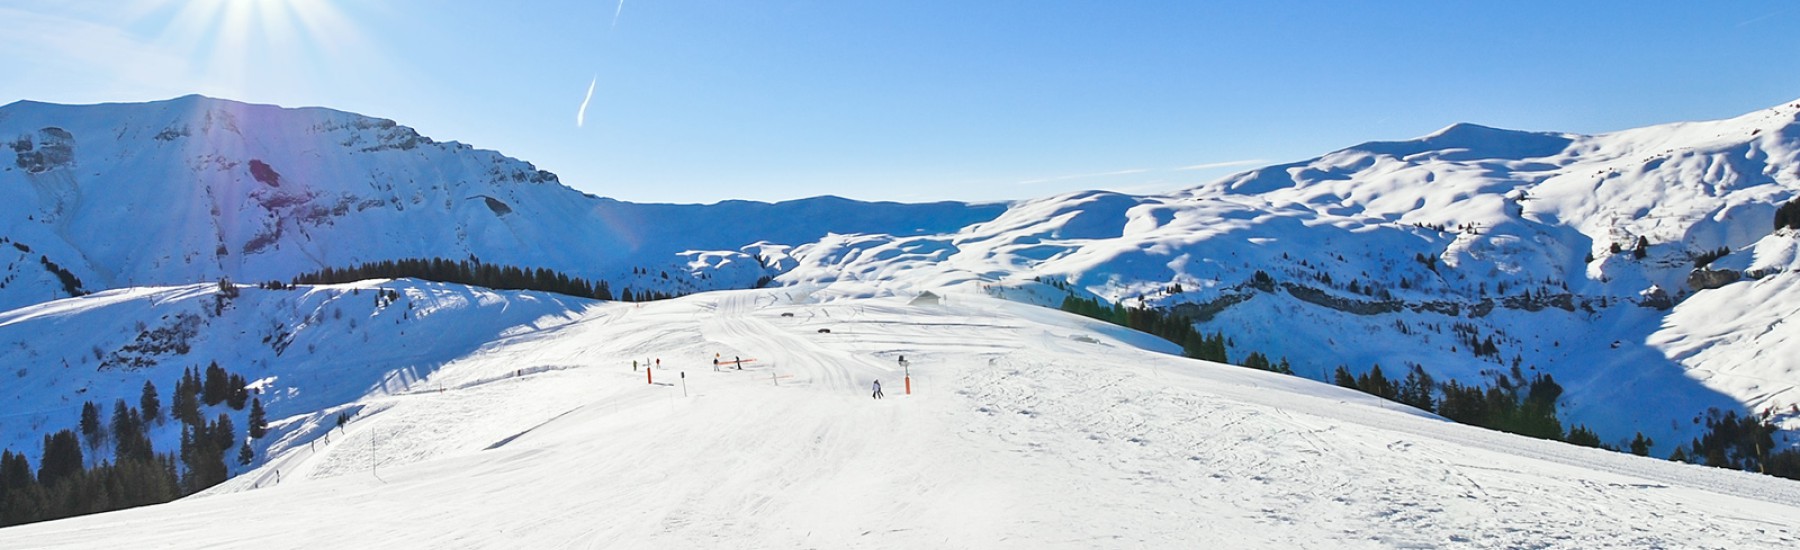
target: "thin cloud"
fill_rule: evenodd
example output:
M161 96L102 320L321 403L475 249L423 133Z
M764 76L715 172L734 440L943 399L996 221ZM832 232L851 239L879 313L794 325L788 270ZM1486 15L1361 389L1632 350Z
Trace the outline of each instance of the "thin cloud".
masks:
M1206 170L1254 165L1265 163L1267 161L1263 159L1246 159L1241 160L1207 163L1193 165L1181 167L1176 169L1182 171Z
M127 98L160 99L176 93L192 93L195 86L169 83L169 75L192 75L194 65L184 56L127 32L101 14L90 14L90 18L44 14L0 6L0 21L6 21L6 31L0 34L0 51L6 51L8 78L75 78L70 85L87 91L82 94L63 97L40 97L34 99L67 101L118 100Z
M1134 174L1145 173L1151 170L1139 168L1097 173L1077 174L1027 180L1017 182L1018 185L1031 185L1051 182L1091 178Z
M1158 194L1186 188L1193 184L1181 183L1164 180L1158 180L1137 185L1111 187L1106 190L1133 195Z
M619 17L622 12L623 6L626 0L619 0L611 26L612 28L616 29L617 24Z
M583 101L578 109L577 117L576 119L578 128L583 127L585 120L585 113L591 100L597 81L597 75L591 80Z
M1752 25L1785 13L1791 10L1782 9L1757 17L1737 23L1736 26L1741 28Z

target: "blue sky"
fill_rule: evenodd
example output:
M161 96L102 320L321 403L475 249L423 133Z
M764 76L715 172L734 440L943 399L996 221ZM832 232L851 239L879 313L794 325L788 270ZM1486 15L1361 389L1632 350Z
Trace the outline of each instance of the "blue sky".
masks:
M136 0L79 2L0 0L0 103L21 99L71 103L154 100L195 93L262 103L326 106L396 120L436 139L460 141L531 161L583 191L634 201L707 202L729 199L779 200L826 194L871 200L988 200L1022 198L1093 188L1153 193L1193 185L1258 165L1302 159L1363 141L1416 137L1461 120L1508 128L1594 133L1672 121L1729 117L1800 98L1800 4L1776 1L1710 2L1184 2L854 0L493 2L414 0ZM591 81L594 91L581 126L575 120Z

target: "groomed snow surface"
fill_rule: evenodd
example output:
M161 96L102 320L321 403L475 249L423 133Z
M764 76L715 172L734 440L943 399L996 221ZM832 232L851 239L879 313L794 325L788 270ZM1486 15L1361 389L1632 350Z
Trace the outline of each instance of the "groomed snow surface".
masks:
M503 548L1253 548L1470 547L1793 548L1800 544L1800 483L1523 438L1450 423L1415 410L1309 380L1172 357L1167 342L1056 311L954 292L943 306L914 306L899 298L784 289L709 293L649 304L574 304L575 316L518 330L443 364L402 391L375 390L350 405L363 413L345 428L309 441L285 441L262 466L202 495L168 504L0 530L0 548ZM714 355L746 358L743 369L711 367ZM631 363L661 360L653 385ZM913 394L906 395L899 359L910 360ZM871 400L870 385L879 378L887 398Z

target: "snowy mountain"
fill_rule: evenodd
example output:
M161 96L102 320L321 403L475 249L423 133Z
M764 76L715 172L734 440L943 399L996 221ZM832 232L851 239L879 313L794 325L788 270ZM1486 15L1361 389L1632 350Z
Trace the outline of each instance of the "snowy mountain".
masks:
M1233 339L1233 360L1254 351L1292 359L1298 374L1324 380L1338 364L1361 372L1381 363L1393 374L1417 363L1436 376L1477 383L1514 368L1551 374L1564 385L1567 420L1586 424L1616 445L1640 432L1657 440L1659 456L1698 435L1709 409L1767 411L1790 430L1799 428L1800 333L1782 325L1800 311L1795 230L1773 228L1775 208L1800 195L1800 102L1722 121L1674 124L1593 136L1520 132L1460 124L1412 141L1366 143L1305 161L1262 168L1181 192L1156 197L1084 192L1016 203L995 219L944 235L839 235L794 249L799 266L777 279L792 285L895 277L920 289L959 285L1054 306L1063 293L1038 281L1069 282L1080 292L1119 302L1170 307ZM1697 273L1695 262L1722 249L1727 253ZM1259 270L1272 278L1270 285L1252 283ZM1476 353L1489 338L1496 353Z
M72 106L21 101L0 108L0 132L15 157L0 167L0 234L10 242L7 271L0 275L0 306L9 309L81 291L177 284L228 277L241 281L287 280L300 273L385 259L440 257L555 270L624 287L677 291L746 287L770 272L755 259L757 242L797 244L835 233L937 234L994 217L1003 205L868 203L825 197L772 204L733 200L711 205L632 204L585 195L559 184L555 175L521 161L454 142L438 142L388 120L317 108L291 109L191 96L155 103Z
M1233 361L1253 351L1290 359L1298 376L1328 381L1335 367L1401 373L1416 364L1440 379L1483 384L1506 372L1548 373L1561 383L1563 421L1590 427L1613 446L1643 433L1659 458L1704 432L1704 419L1721 411L1767 411L1787 446L1800 428L1800 332L1784 325L1800 311L1797 231L1773 227L1775 209L1800 195L1800 102L1723 121L1672 124L1593 136L1510 131L1462 123L1413 141L1373 142L1159 196L1088 191L998 205L866 203L828 197L772 204L638 205L580 194L521 160L421 136L390 121L322 109L290 109L188 97L150 104L67 106L22 102L0 108L0 130L16 156L0 173L0 249L14 254L0 280L0 376L0 446L32 450L46 432L69 427L84 401L134 400L146 380L168 389L185 369L216 362L249 379L273 421L237 477L200 498L118 514L0 531L0 546L82 545L101 540L279 546L349 545L396 538L393 522L431 529L422 545L554 543L775 546L1060 545L1217 545L1240 540L1348 546L1792 546L1800 491L1793 482L1583 449L1450 424L1426 413L1312 382L1168 356L1169 342L1050 310L1069 295L1164 308L1229 339ZM283 280L302 272L382 259L473 256L490 263L547 268L634 288L679 291L743 289L768 276L774 288L713 293L637 306L407 280L223 292L213 279ZM210 532L187 518L247 509L261 528ZM661 359L677 374L648 383L631 365ZM742 371L711 372L713 354L756 358ZM152 434L158 450L172 449L181 435L173 422ZM910 358L917 395L905 399L898 356ZM1093 500L1076 502L1047 480L1068 480ZM879 378L893 399L871 406L866 391ZM907 305L925 290L944 296L945 306ZM511 498L504 514L470 501ZM1216 518L1218 529L1192 530L1193 517ZM268 525L313 535L273 539Z

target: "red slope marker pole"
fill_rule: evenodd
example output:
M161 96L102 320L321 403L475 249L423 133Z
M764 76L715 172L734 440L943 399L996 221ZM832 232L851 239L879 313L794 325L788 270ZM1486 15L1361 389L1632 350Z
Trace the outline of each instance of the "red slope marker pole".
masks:
M645 369L646 376L647 380L647 384L654 384L653 379L652 369L647 365Z

